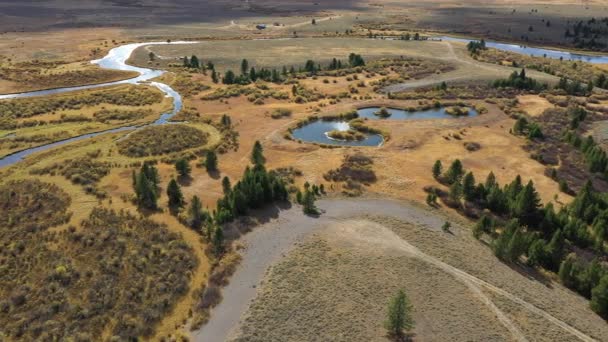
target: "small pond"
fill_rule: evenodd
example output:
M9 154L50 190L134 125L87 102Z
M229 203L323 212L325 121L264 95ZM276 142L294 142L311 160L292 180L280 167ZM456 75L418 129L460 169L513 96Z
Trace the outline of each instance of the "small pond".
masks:
M352 141L338 140L330 138L327 133L334 130L343 131L347 131L350 127L347 121L325 121L319 120L303 126L292 131L292 137L297 140L322 144L344 146L380 146L384 141L383 136L376 134L367 134L363 140L354 140ZM470 108L468 116L454 116L446 113L445 108L437 108L421 111L409 111L400 109L386 108L391 115L387 117L381 117L375 114L381 107L369 107L360 109L357 111L360 118L375 120L410 120L433 119L455 119L475 116L479 114L474 110Z
M374 114L380 110L380 107L360 108L357 112L360 118L364 118L372 120L410 120L433 119L446 119L459 118L447 113L444 107L430 109L428 110L414 111L402 110L404 109L386 108L390 116L386 117L382 117ZM469 107L469 114L462 117L471 117L476 116L479 114L473 109Z

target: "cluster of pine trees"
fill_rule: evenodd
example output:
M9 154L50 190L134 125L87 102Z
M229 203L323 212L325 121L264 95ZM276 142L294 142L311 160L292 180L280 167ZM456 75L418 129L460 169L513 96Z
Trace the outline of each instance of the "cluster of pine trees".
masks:
M183 59L183 66L186 68L198 69L201 68L201 64L197 56L196 55L192 55L190 58L190 60L186 55Z
M564 140L580 151L581 151L588 166L589 171L593 173L600 173L608 176L608 157L606 153L595 141L592 136L587 136L587 138L582 139L579 135L572 131L568 131L564 136Z
M305 65L297 70L292 66L288 70L286 66L283 66L282 70L261 68L259 70L254 67L249 68L249 63L247 59L243 59L241 63L241 72L237 75L234 71L230 70L226 71L222 80L223 84L247 84L259 80L263 80L268 82L279 83L283 82L288 76L294 76L298 73L304 73L315 74L320 71L327 70L337 70L345 68L352 68L366 65L362 55L351 53L349 57L348 65L339 60L334 57L327 67L322 67L321 64L311 60L306 61Z
M483 39L479 41L471 41L467 44L467 48L470 54L473 55L477 55L482 50L486 50L486 43Z
M160 177L157 168L153 165L145 162L138 173L133 169L132 176L132 185L134 189L138 206L147 209L154 210L158 208L157 203L158 199L160 196Z
M555 88L563 90L569 95L584 96L588 96L592 92L594 85L593 81L588 82L586 88L580 81L576 80L571 81L565 77L561 77L558 83Z
M466 205L489 211L492 215L484 215L476 224L473 231L474 236L478 238L485 234L491 238L493 251L502 260L516 262L525 254L528 265L537 266L559 273L565 285L592 299L592 308L605 318L608 314L608 295L605 291L608 284L608 270L599 266L598 262L587 263L576 257L574 246L582 249L595 250L596 255L606 255L605 243L608 238L608 197L604 194L595 191L589 181L570 204L558 210L550 203L543 207L539 195L531 181L524 185L519 175L511 183L501 187L497 182L493 172L489 174L484 183L476 183L474 175L470 172L466 172L460 160L455 160L445 172L440 161L436 162L432 170L434 177L450 187L448 199L461 208L463 199ZM593 290L602 285L604 290Z
M493 86L497 88L506 88L508 87L523 90L539 91L543 90L547 88L547 84L540 83L534 79L526 76L525 68L524 70L523 68L519 74L515 71L506 79L499 79L494 81Z
M263 207L261 206L278 201L284 201L288 199L288 193L285 185L281 178L276 174L272 172L268 172L265 167L265 159L263 155L263 148L259 141L256 141L252 152L251 159L253 167L247 167L241 180L232 187L224 187L224 197L218 200L217 209L214 216L217 223L220 224L231 221L239 216L246 215L248 210Z
M514 125L512 130L513 134L520 135L526 135L530 139L543 139L544 136L540 127L537 123L529 122L524 116L520 116Z

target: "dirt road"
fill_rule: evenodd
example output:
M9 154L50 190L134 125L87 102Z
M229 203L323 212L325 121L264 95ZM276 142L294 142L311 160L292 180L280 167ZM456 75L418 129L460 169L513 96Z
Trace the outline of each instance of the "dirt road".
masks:
M319 229L323 229L336 222L363 215L377 215L394 217L433 230L440 230L445 220L441 215L411 204L383 199L327 199L318 202L319 207L324 209L325 213L318 218L311 218L302 214L299 208L291 208L279 214L279 218L256 228L241 239L247 248L243 253L243 262L224 291L224 301L212 311L210 321L201 329L192 333L192 339L196 341L225 341L233 337L242 315L246 312L256 295L256 288L262 283L267 269L283 256L305 236ZM421 260L441 269L466 285L477 298L488 307L511 334L514 340L527 341L526 336L512 320L493 303L491 299L482 290L493 292L518 304L527 310L539 315L583 341L596 341L589 336L540 308L490 283L425 253L401 238L387 228L380 229L363 225L344 225L344 237L375 248L391 248ZM456 231L462 229L455 226Z

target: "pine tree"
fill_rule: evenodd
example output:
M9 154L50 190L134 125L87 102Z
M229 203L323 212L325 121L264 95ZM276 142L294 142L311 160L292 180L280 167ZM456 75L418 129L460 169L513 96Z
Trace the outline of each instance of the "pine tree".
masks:
M598 285L592 289L591 294L591 300L590 305L592 310L597 313L604 318L608 318L608 273L606 273L600 280Z
M217 72L214 70L212 70L212 74L211 75L212 81L213 83L217 83L219 82L219 78Z
M465 200L470 201L474 201L476 198L475 180L474 176L472 172L468 172L463 179L463 184L462 189Z
M440 177L443 171L443 167L441 161L437 159L432 168L432 173L434 178L437 179Z
M175 209L180 208L184 206L184 199L179 184L174 180L176 179L172 179L169 183L167 188L168 204L170 208Z
M485 215L481 217L481 218L476 224L473 229L473 236L477 239L481 238L482 234L487 233L485 234L490 234L493 226L494 225L493 221L489 216Z
M529 181L527 185L520 191L515 200L513 215L519 219L522 224L535 227L539 220L539 210L541 201L539 196L535 189L532 181Z
M460 160L456 158L452 163L450 167L447 171L445 177L448 184L452 184L455 182L459 181L460 179L464 173L464 169L462 164Z
M214 248L214 252L216 256L219 256L223 253L224 249L224 239L223 228L220 226L216 226L213 232L213 235L212 244Z
M183 60L183 67L189 68L190 67L190 63L188 58L186 55Z
M160 178L157 170L154 166L147 163L144 163L139 173L133 172L132 176L133 178L134 188L137 200L138 206L150 209L157 209L157 202L159 195L158 190L158 186L160 182Z
M251 156L251 161L254 165L258 165L263 166L265 163L265 159L263 155L263 148L260 142L256 141L253 148Z
M199 197L195 195L192 198L188 210L188 216L189 226L193 229L200 231L204 222L206 215L202 207L202 203Z
M200 67L199 61L197 57L198 56L192 55L191 59L190 60L190 65L188 65L192 68L199 69Z
M403 290L399 290L395 297L392 298L388 306L387 321L385 322L385 326L390 336L398 337L403 336L406 331L410 331L414 326L414 322L411 316L411 305L404 291Z
M462 184L458 181L453 183L450 187L449 192L449 197L451 201L455 204L459 206L460 205L460 201L462 197L463 193L462 192Z
M177 171L180 177L187 177L189 176L191 172L191 168L187 159L183 158L180 158L175 164L176 171Z
M218 169L218 161L217 156L215 152L211 150L208 150L206 154L205 163L205 167L208 173L209 172L216 172Z
M241 63L241 73L242 75L246 75L249 68L249 64L247 60L248 59L243 59Z
M226 195L230 194L231 190L231 185L230 180L226 175L222 180L222 186L224 195Z
M315 205L315 196L313 192L309 190L305 190L304 194L302 198L303 212L308 215L314 215L318 214L318 211Z
M232 70L227 70L224 75L224 77L222 81L223 83L228 85L236 83L235 82L236 76Z

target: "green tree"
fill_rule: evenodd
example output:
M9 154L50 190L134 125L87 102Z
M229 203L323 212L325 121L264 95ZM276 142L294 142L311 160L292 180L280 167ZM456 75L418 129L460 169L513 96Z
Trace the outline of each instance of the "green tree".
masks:
M432 173L434 178L437 179L440 177L443 171L443 167L441 161L437 159L432 168Z
M452 184L455 182L459 181L464 173L464 169L462 164L460 160L456 158L452 163L450 167L447 171L445 177L448 184Z
M460 201L462 197L463 194L462 185L459 181L453 183L450 187L448 196L452 202L457 205L460 205Z
M178 173L180 177L187 177L189 176L191 172L191 168L189 163L187 159L183 158L181 158L177 160L175 164L175 168Z
M224 75L224 77L222 81L223 83L228 85L236 83L235 82L236 76L232 70L227 70Z
M231 184L230 180L226 175L222 180L222 186L224 195L226 195L230 194L231 190Z
M477 239L481 238L481 237L483 233L489 234L493 231L492 230L494 223L492 219L489 216L485 215L481 217L481 218L476 224L473 229L473 236Z
M242 75L246 75L248 71L249 67L249 63L248 63L247 59L243 59L241 63L241 73Z
M251 158L251 162L255 165L264 165L265 163L265 158L263 155L263 148L260 142L256 141L252 150Z
M201 199L196 195L192 197L188 210L188 223L191 228L200 231L207 215L203 209Z
M219 78L217 72L214 70L212 70L212 74L211 75L212 81L213 83L217 83L219 82Z
M184 206L184 199L179 184L174 180L176 179L172 179L169 183L167 188L168 204L170 208L176 209L180 208Z
M471 201L475 200L476 196L476 185L474 176L472 172L468 172L463 179L462 189L465 200L470 201Z
M518 218L522 224L530 226L535 226L539 221L541 202L539 194L536 191L532 181L529 181L527 185L520 191L515 200L515 203L513 211L514 216Z
M149 209L157 209L157 201L159 196L158 187L160 180L157 169L152 164L144 163L139 173L133 173L134 187L138 206Z
M212 150L208 150L210 151L207 151L205 160L205 164L204 164L207 171L208 172L216 172L218 169L218 159L216 153Z
M592 289L591 294L591 300L590 305L593 311L605 318L608 318L608 273L600 278L599 284Z
M220 256L224 251L224 235L223 228L219 225L214 228L213 233L212 245L213 245L215 255Z
M388 306L387 321L385 322L385 326L390 336L395 337L399 337L403 336L405 332L410 331L414 326L414 322L411 316L411 305L408 298L403 290L400 290L391 300Z
M200 67L199 59L194 55L193 54L190 60L190 67L192 68L199 69Z
M307 189L307 191L306 189L302 198L303 212L308 215L316 215L318 214L318 210L315 205L315 201L316 197L314 193L311 191Z

